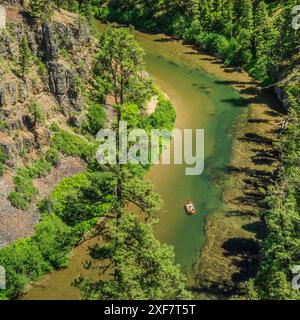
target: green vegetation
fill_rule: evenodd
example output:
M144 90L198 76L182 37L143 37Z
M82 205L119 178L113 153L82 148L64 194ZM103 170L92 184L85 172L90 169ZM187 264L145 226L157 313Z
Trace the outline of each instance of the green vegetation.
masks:
M27 35L23 36L21 41L20 44L19 64L20 66L20 74L23 80L25 79L25 75L26 75L29 69L31 62L31 52L29 48Z
M292 56L299 41L299 36L291 27L291 8L297 4L297 0L281 1L267 5L265 1L242 0L240 1L232 0L216 1L212 0L164 1L151 0L142 4L138 1L107 1L99 1L95 8L96 16L103 20L109 20L134 25L141 28L161 30L180 37L209 52L217 54L228 64L244 66L253 76L267 84L273 81L278 74L278 63ZM283 44L278 47L278 43Z
M29 205L38 193L37 189L33 186L33 179L41 177L45 175L50 172L53 163L47 161L47 157L40 159L36 161L30 166L26 168L21 168L17 170L17 175L14 177L15 191L11 193L8 197L10 201L13 206L19 209L26 210L29 208Z
M91 173L86 173L70 178L63 179L58 186L55 187L49 200L52 207L52 211L66 223L73 226L84 221L90 220L96 217L100 217L110 212L114 199L115 187L116 185L114 176L108 172L93 172Z
M29 14L35 19L40 22L44 22L45 20L49 20L53 14L54 6L54 1L50 0L30 0L29 5Z
M149 117L149 121L152 128L156 128L172 130L173 129L176 118L176 113L174 108L170 100L168 100L164 97L161 95L159 95L159 99L155 112Z
M36 124L43 122L45 119L44 113L42 108L38 102L33 100L29 107L29 112L33 119L33 121L32 126L35 127L38 125Z
M41 222L37 225L35 235L31 238L18 240L15 243L4 248L0 252L0 265L4 266L6 270L7 288L6 290L1 291L1 299L15 297L21 293L29 283L34 281L46 273L56 268L62 268L66 266L68 261L68 255L76 240L71 228L66 226L61 220L53 215L47 215L42 218Z
M8 157L5 151L1 145L0 147L0 175L1 177L4 173L5 169L5 164L8 159Z
M162 245L154 236L152 230L151 225L138 222L135 216L128 214L123 214L121 218L112 220L107 223L106 230L104 236L105 244L91 248L91 256L96 260L101 259L107 262L103 269L113 269L113 274L110 280L106 281L101 280L94 282L79 277L75 282L75 286L81 289L84 299L95 300L99 299L112 300L141 300L152 299L156 300L161 299L186 299L190 297L188 293L185 289L185 279L181 272L180 267L175 262L175 258L173 250L167 245Z
M96 151L96 147L95 143L89 142L85 138L74 133L65 131L60 128L56 125L52 125L51 129L54 134L51 140L52 147L56 149L62 153L69 156L78 156L87 161L94 157Z
M103 107L99 104L95 102L91 101L89 106L88 107L86 118L86 122L82 125L83 129L89 133L94 136L98 133L100 129L104 128L106 117Z
M138 1L104 0L99 2L95 9L96 16L103 20L115 21L127 24L133 24L139 28L163 31L169 34L177 36L195 45L200 49L216 55L223 59L225 64L244 67L254 78L260 80L262 84L271 88L276 85L285 92L284 104L288 106L287 128L281 130L280 141L278 145L282 160L275 185L271 187L265 200L266 208L260 215L266 226L267 235L262 244L262 263L256 279L249 282L249 296L253 298L266 299L290 299L299 298L299 294L291 288L292 272L292 267L299 264L299 175L299 132L300 88L299 77L299 33L292 29L291 23L293 16L291 12L292 7L298 4L297 0L279 1L230 0L218 1L211 0L163 1L152 0L142 3Z
M290 123L278 147L282 155L282 165L279 171L276 185L271 188L266 199L267 209L261 213L262 219L265 221L267 229L267 235L263 245L262 253L263 261L255 282L260 299L299 299L299 294L291 288L292 270L294 266L299 265L299 251L300 245L299 228L300 218L299 214L300 210L299 194L300 180L299 152L300 148L300 129L299 118L300 114L299 103L292 94L295 83L286 88L287 95L287 100L289 104Z

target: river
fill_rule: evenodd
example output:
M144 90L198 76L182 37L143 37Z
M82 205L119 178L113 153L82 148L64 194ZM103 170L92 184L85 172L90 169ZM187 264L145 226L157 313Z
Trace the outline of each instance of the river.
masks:
M155 82L170 98L176 108L177 116L176 128L183 129L205 129L205 169L204 174L197 176L185 176L186 165L155 165L146 178L153 182L164 202L164 209L160 215L160 221L155 227L155 233L159 240L174 246L177 261L182 267L185 273L192 279L193 269L205 242L205 217L210 214L222 211L221 191L222 171L230 161L233 136L232 133L234 125L244 108L239 107L235 102L240 99L240 94L229 85L219 80L215 65L205 59L206 56L199 57L194 50L178 41L173 41L164 35L135 32L136 38L144 49L146 54L145 59L147 70L153 77ZM73 250L70 268L54 272L46 276L30 289L23 299L79 299L79 292L69 284L83 270L82 263L88 259L87 250L90 243L84 245ZM184 213L183 205L186 199L192 199L196 206L198 214L192 217ZM98 29L103 29L104 25L98 25Z

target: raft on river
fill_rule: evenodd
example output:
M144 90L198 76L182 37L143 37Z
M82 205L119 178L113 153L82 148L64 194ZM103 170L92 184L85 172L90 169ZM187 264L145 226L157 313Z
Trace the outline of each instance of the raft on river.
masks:
M188 214L193 215L197 214L196 213L196 210L194 205L191 200L187 200L185 204L185 208Z

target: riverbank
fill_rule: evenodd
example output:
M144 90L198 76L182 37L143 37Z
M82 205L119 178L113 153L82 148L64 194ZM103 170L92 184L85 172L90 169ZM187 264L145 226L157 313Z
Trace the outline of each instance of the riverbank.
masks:
M264 236L264 226L258 215L264 205L263 201L268 187L271 183L279 164L279 160L274 144L284 114L284 110L272 92L261 89L260 85L245 72L238 68L229 68L225 66L218 59L199 54L199 59L203 60L203 66L206 70L207 62L214 65L213 69L223 81L229 84L239 91L244 99L236 101L236 105L241 107L248 105L248 111L240 117L234 129L234 138L230 165L224 170L223 193L222 191L223 210L215 213L207 217L206 228L206 242L200 258L195 279L194 290L211 294L216 294L223 298L233 295L243 295L246 281L255 276L258 269L260 244Z

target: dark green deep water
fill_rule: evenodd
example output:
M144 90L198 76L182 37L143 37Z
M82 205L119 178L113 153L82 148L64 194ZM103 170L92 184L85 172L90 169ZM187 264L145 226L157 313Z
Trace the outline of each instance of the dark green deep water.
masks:
M205 215L222 210L221 193L221 178L223 170L230 161L232 140L232 129L243 109L235 103L240 98L239 94L228 85L223 83L215 76L202 71L201 66L197 65L188 47L174 43L163 36L136 33L137 39L145 50L145 60L148 72L153 76L155 82L171 99L176 109L177 115L176 129L205 129L205 172L200 176L185 176L186 165L156 165L146 177L154 183L164 202L164 209L160 217L160 222L155 228L156 236L163 242L173 245L175 250L177 262L181 264L186 273L191 274L193 265L199 256L205 240ZM70 267L65 270L55 272L45 277L22 298L29 299L79 299L79 292L70 286L71 281L82 271L82 263L88 258L86 252L87 246L75 248ZM183 206L186 199L192 199L197 207L198 214L192 217L185 214ZM98 25L99 30L103 29L104 25Z

